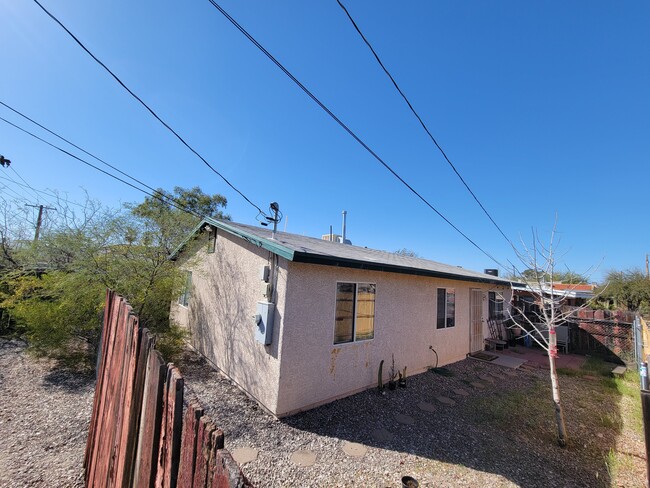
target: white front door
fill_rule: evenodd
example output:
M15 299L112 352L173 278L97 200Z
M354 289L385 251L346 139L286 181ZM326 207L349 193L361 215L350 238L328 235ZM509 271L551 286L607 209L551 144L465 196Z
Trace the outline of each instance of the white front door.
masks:
M472 353L483 350L484 346L483 323L482 311L483 293L481 289L470 289L470 353Z

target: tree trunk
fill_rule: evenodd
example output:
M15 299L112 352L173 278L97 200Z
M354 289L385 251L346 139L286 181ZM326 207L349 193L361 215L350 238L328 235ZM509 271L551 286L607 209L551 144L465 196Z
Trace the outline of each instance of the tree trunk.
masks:
M557 342L554 327L549 335L549 345L548 352L552 390L552 394L556 420L558 431L558 443L560 447L566 447L567 443L567 438L566 429L563 412L560 399L560 391L558 377L555 363L555 359L557 356Z

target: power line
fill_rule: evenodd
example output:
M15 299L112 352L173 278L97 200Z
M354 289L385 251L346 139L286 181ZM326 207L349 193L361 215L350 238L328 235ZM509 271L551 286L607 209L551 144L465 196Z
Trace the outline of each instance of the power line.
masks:
M87 54L107 72L136 100L155 118L167 129L187 148L195 155L209 168L216 174L232 189L242 197L245 201L258 210L259 213L264 214L260 207L253 203L243 192L238 189L224 176L218 171L200 154L188 143L167 123L148 105L138 96L116 75L86 47L74 34L41 4L38 0L33 1L71 37Z
M514 248L513 244L480 201L437 141L411 103L384 64L373 47L361 31L349 12L340 0L337 0L337 2L344 12L361 38L370 50L378 63L382 69L406 103L413 114L417 119L424 130L457 176L488 218L510 245Z
M20 194L10 187L8 185L4 184L2 188L6 191L7 191L11 192L18 201L29 201L29 200L24 194Z
M1 178L14 184L21 187L21 191L20 193L24 199L28 200L32 200L34 198L22 189L24 189L26 185L21 184L7 176L3 176L5 177L0 177ZM14 189L15 194L19 193L18 192L18 189ZM5 185L6 188L10 188L9 186Z
M1 101L0 104L37 126L89 156L117 172L151 191L153 193L161 196L160 201L163 198L176 204L175 207L190 213L193 212L180 208L185 206L171 196L153 187L121 170L117 167L109 163L57 133L18 110ZM33 136L34 135L13 124L15 127ZM78 205L82 207L79 203L64 201ZM46 141L37 137L41 141L51 145ZM95 169L101 170L91 165ZM198 214L193 213L193 215L198 216Z
M396 178L424 203L457 232L481 252L494 262L503 267L498 261L469 237L455 225L409 184L389 165L374 151L353 131L326 106L268 51L249 33L214 0L208 0L218 11L282 71L306 94L324 111L341 127Z
M37 201L39 200L39 196L35 189L20 175L14 167L13 164L10 169L15 173L32 192L36 197ZM48 203L52 205L52 202L51 202L46 199L44 199L46 203ZM16 183L18 182L13 182Z
M38 194L34 191L32 187L28 184L20 174L19 174L12 165L10 168L23 182L32 192L36 197L38 201L39 197Z
M44 195L54 198L58 201L64 202L70 204L83 208L85 206L80 203L65 199L55 193L37 189L33 189L33 190ZM7 177L0 176L0 180L4 180L9 181L19 186L23 187L27 186Z
M51 130L37 121L5 103L0 100L0 104L8 109L54 136L75 148L122 175L139 184L153 192L159 192L158 190L150 186L138 179L130 175L111 164L107 162L103 159L91 153L83 148L72 142L68 139Z
M182 205L179 205L173 198L169 198L157 190L152 193L142 189L131 183L102 169L95 165L46 140L27 130L11 122L0 116L0 120L44 143L55 149L112 178L163 203L171 205L179 210L186 212L198 218L203 218L203 216L192 210L186 208Z

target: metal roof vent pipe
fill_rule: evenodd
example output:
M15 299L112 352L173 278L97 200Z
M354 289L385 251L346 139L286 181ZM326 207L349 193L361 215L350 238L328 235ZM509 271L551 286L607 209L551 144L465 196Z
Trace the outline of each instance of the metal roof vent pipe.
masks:
M341 243L345 244L346 242L346 221L347 211L343 209L342 214L342 232Z

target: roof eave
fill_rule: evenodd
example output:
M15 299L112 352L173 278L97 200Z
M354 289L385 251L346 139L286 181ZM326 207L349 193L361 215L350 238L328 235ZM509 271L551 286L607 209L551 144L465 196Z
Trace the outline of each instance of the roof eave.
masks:
M327 256L301 252L294 252L293 261L299 263L323 265L345 267L349 268L388 272L421 276L435 277L459 281L466 281L499 285L507 287L511 285L510 281L487 278L467 276L424 269L381 263L376 263L332 256Z
M201 221L189 234L183 242L170 254L169 259L175 260L190 240L194 239L197 233L207 224L215 227L245 240L259 247L261 247L289 260L293 260L294 251L287 247L271 239L263 238L230 225L223 221L208 217L204 217Z

